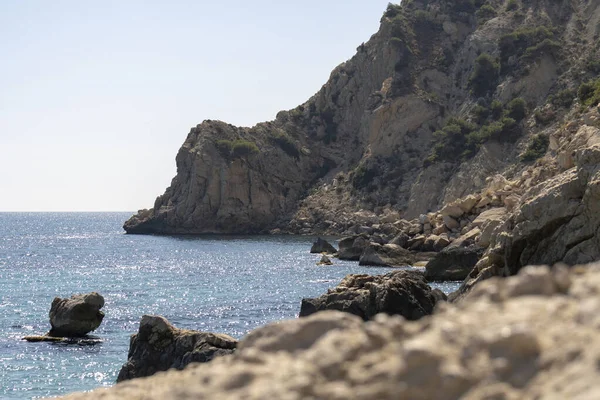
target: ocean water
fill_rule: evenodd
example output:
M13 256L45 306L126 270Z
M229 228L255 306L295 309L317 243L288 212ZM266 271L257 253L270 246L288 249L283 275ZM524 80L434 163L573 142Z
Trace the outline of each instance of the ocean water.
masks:
M334 260L336 265L328 267L315 266L320 256L308 253L313 237L244 237L228 236L186 237L136 236L124 235L121 226L131 213L0 213L0 399L25 399L45 397L113 385L122 364L126 361L130 335L136 332L141 316L145 314L163 315L177 327L226 333L239 338L252 329L269 322L297 317L302 297L314 297L334 286L348 273L387 273L389 269L359 267L356 263ZM105 319L94 335L102 338L102 343L94 345L72 345L24 342L22 336L46 333L50 328L48 313L53 298L96 291L105 297ZM456 282L438 286L446 292L456 289Z

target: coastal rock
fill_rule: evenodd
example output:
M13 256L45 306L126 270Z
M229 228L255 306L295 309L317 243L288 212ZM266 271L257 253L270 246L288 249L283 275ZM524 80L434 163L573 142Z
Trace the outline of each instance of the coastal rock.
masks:
M429 281L460 281L465 279L473 269L484 252L482 248L473 245L468 247L451 246L447 247L437 254L425 265L425 278Z
M318 265L325 265L329 266L334 264L333 263L327 256L328 255L322 255L322 256L320 260L317 264Z
M131 336L128 359L119 372L117 382L152 375L160 371L165 371L171 368L180 369L193 362L208 362L215 358L233 353L238 341L228 335L188 330L178 329L171 325L164 317L144 315L141 320L138 333Z
M358 236L353 236L344 238L339 241L339 248L338 257L340 260L359 261L360 257L365 249L369 246L369 241L363 234Z
M320 253L333 254L337 253L337 251L334 246L333 246L327 241L321 238L317 238L317 239L313 244L311 248L310 253Z
M302 300L300 317L305 317L320 311L329 310L335 310L347 312L358 316L365 320L371 320L377 313L396 314L401 315L410 320L415 320L432 313L434 307L438 301L445 300L445 296L439 291L432 290L425 281L422 274L414 271L401 270L384 275L375 276L365 275L347 275L338 286L317 298L306 298Z
M47 336L62 337L79 337L84 336L90 332L96 330L100 325L104 317L104 313L100 310L104 305L104 298L96 292L86 294L73 295L71 298L59 298L57 297L53 300L49 314L51 329Z
M518 276L504 279L496 278L481 283L463 302L456 304L444 303L431 317L412 322L397 316L380 315L365 324L359 317L333 311L318 313L309 317L275 323L256 329L241 340L238 351L234 355L217 359L208 364L189 365L184 371L172 371L108 388L64 396L63 400L111 400L135 398L150 400L207 398L212 399L322 399L385 400L408 399L422 400L559 399L585 400L600 398L600 371L597 366L600 355L600 337L598 331L600 300L600 265L571 269L524 268Z
M370 243L365 249L359 259L359 265L372 266L409 266L414 264L415 260L414 256L407 250L397 245L389 244L382 245L375 243Z

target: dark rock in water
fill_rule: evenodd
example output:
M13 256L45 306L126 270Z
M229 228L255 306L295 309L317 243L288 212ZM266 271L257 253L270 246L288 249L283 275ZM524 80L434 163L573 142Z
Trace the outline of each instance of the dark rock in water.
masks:
M409 266L415 264L415 257L407 250L397 245L390 244L382 245L375 243L370 243L363 252L359 260L359 265L372 266Z
M335 254L337 251L334 246L333 247L330 243L323 239L319 238L317 238L317 239L313 244L311 248L310 253L320 253Z
M102 339L95 337L59 337L44 335L38 336L28 336L21 339L30 342L46 342L67 344L88 345L93 345L97 344L102 343Z
M104 305L104 298L96 292L83 295L75 295L68 299L55 298L52 303L49 314L50 322L52 327L48 335L58 337L81 337L94 330L99 327L104 317L104 313L100 310Z
M321 260L316 264L319 265L333 265L333 262L325 255L324 254L321 258Z
M363 275L347 275L338 286L317 298L303 298L299 317L304 317L323 310L335 310L347 312L358 316L366 320L371 320L377 313L398 314L410 320L415 320L432 313L437 302L445 299L445 295L439 290L435 291L427 284L422 274L415 271L400 270L384 275L377 276Z
M445 248L440 252L436 254L434 258L427 263L425 275L426 279L430 281L452 281L463 280L467 277L483 254L484 249L474 245L467 247L450 246Z
M360 257L365 249L370 243L365 236L359 235L344 238L339 241L339 247L338 258L342 260L359 261Z
M138 333L131 336L128 359L119 372L117 382L135 378L149 376L160 371L165 371L171 368L182 369L188 364L194 362L207 362L216 357L233 353L238 341L227 335L174 328L164 317L144 315L141 320Z

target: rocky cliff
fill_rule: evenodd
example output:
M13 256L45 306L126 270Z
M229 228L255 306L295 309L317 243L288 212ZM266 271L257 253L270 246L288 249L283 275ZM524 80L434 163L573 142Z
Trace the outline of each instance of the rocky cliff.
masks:
M577 96L579 87L600 73L600 0L462 0L404 1L401 6L391 4L383 15L380 30L366 43L359 46L355 56L335 69L322 89L304 104L292 110L279 112L275 120L244 129L216 121L206 121L192 129L177 156L177 174L164 194L158 197L152 209L140 211L123 226L128 233L253 233L274 230L295 233L341 233L353 229L361 218L378 218L392 214L409 219L440 208L443 204L483 189L489 176L500 173L510 180L522 173L536 159L557 149L547 145L549 135L588 100Z

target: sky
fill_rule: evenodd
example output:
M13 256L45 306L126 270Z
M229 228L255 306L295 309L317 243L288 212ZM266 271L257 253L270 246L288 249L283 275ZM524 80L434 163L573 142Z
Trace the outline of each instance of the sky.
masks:
M235 125L246 126L273 119L279 110L294 108L316 93L327 80L333 68L353 56L358 46L376 32L388 0L218 1L188 0L103 0L7 0L0 3L0 211L132 211L152 206L156 197L163 193L176 173L175 156L191 128L206 119L219 119Z

